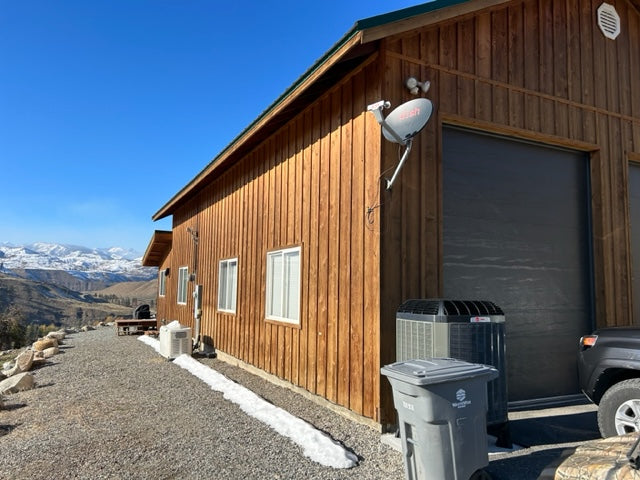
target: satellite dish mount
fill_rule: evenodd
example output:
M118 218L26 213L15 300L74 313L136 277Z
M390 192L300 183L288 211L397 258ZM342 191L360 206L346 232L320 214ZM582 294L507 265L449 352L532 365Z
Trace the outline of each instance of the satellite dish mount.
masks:
M384 137L391 142L403 145L405 149L401 158L391 178L386 180L386 189L390 190L398 174L409 155L411 150L413 137L419 133L426 125L432 113L433 109L432 102L424 98L420 98L411 100L400 105L391 112L385 119L382 114L382 110L386 108L390 108L390 102L382 100L368 106L367 110L372 112L376 120L381 126Z

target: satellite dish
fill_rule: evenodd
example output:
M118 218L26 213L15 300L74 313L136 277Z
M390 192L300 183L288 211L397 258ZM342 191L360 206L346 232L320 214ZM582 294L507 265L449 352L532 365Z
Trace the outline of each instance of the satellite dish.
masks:
M395 108L384 120L381 124L384 137L388 140L397 143L407 144L407 140L412 138L424 128L429 120L433 110L432 102L424 98L417 98L404 103Z
M368 106L368 110L372 112L375 117L377 122L381 125L383 134L386 139L392 142L401 144L406 147L401 159L391 179L387 179L386 190L390 190L399 172L407 158L411 150L413 137L419 133L426 125L429 120L433 110L433 106L430 100L423 98L418 98L406 102L397 107L385 118L382 115L382 109L390 107L390 102L382 100Z

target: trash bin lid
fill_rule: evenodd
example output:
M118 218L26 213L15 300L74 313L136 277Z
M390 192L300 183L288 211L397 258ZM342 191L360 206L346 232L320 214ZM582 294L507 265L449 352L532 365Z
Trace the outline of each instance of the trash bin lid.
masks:
M490 366L478 364L474 364L459 360L450 358L430 358L428 359L416 359L398 362L382 367L381 372L385 376L406 382L415 385L425 385L450 382L483 375L488 375L492 379L498 377L498 371L494 368Z

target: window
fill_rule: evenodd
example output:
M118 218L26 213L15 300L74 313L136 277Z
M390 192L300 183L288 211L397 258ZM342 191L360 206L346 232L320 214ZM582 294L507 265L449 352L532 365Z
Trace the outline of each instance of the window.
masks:
M237 287L237 266L238 262L237 258L230 259L219 261L218 294L218 310L232 313L236 313Z
M290 323L299 324L300 294L300 247L267 252L266 306L266 315L268 319L278 320Z
M180 267L178 274L178 280L177 303L180 304L187 304L187 293L188 271L188 267Z
M165 296L166 294L166 273L167 271L168 270L164 269L159 271L159 296Z

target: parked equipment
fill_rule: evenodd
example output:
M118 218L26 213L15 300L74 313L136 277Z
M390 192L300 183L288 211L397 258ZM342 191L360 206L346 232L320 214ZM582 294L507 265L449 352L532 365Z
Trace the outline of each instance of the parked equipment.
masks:
M136 319L149 319L151 318L150 307L148 304L142 304L135 308L135 309L133 313L133 318Z

